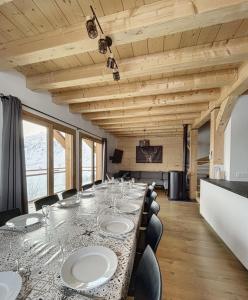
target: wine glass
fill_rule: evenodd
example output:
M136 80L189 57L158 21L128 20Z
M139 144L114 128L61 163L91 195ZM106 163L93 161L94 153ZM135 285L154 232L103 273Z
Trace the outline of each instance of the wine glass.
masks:
M42 208L42 213L44 217L45 220L45 224L48 225L47 221L49 217L50 207L49 205L43 205Z

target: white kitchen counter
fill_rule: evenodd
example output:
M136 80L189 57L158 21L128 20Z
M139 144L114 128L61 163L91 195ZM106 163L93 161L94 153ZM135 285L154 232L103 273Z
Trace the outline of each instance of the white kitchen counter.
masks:
M200 189L200 213L225 243L244 266L248 269L248 198L245 197L205 180L201 180Z

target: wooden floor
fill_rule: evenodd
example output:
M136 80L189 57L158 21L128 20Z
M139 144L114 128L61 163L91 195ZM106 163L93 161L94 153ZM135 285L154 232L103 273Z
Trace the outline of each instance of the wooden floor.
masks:
M231 253L224 244L215 234L199 214L199 208L198 203L169 201L165 196L163 192L159 192L158 202L161 206L159 216L164 225L164 233L158 249L157 254L163 278L163 299L170 300L243 300L248 299L248 272Z

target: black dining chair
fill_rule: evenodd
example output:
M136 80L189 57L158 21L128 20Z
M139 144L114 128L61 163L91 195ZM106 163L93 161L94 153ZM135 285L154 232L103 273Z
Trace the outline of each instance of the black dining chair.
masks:
M73 196L77 194L77 189L75 188L71 189L70 189L63 192L62 193L61 195L63 199L65 199Z
M159 218L158 218L154 213L149 221L148 226L146 232L146 237L145 241L146 245L144 246L150 245L155 254L163 233L163 225Z
M158 194L153 190L150 197L155 201L156 201Z
M146 193L146 197L150 197L154 189L155 188L151 185L149 185L149 186Z
M92 184L87 184L82 186L83 190L84 191L88 189L92 188L93 184L91 183Z
M4 224L11 219L20 215L21 215L21 212L19 208L14 208L16 209L13 209L5 211L0 212L0 226L6 225Z
M98 185L102 183L102 180L97 180L96 182L95 180L95 185Z
M142 255L147 245L149 245L155 253L157 249L163 233L163 225L159 218L158 218L154 213L149 221L147 228L141 228L139 233L139 239L137 245L136 253L135 257L133 270L135 271L136 270Z
M161 300L162 294L162 278L158 262L152 248L148 245L145 250L140 261L136 271L132 276L130 283L128 295L130 296L134 296L134 300Z
M42 206L45 205L52 205L56 203L58 200L59 202L59 198L57 194L53 195L52 195L44 197L34 201L34 203L36 211L42 209Z
M157 202L153 200L151 204L150 209L148 213L148 222L149 222L153 214L158 215L158 214L160 210L160 206Z

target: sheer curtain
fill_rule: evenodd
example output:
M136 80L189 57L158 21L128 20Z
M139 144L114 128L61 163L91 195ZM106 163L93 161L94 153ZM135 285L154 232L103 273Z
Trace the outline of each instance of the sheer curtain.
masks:
M15 208L19 208L22 213L27 213L28 208L27 203L27 192L26 183L25 166L24 147L22 121L22 107L21 102L18 98L11 96L1 96L2 123L1 146L1 178L0 201L0 211L9 210Z

